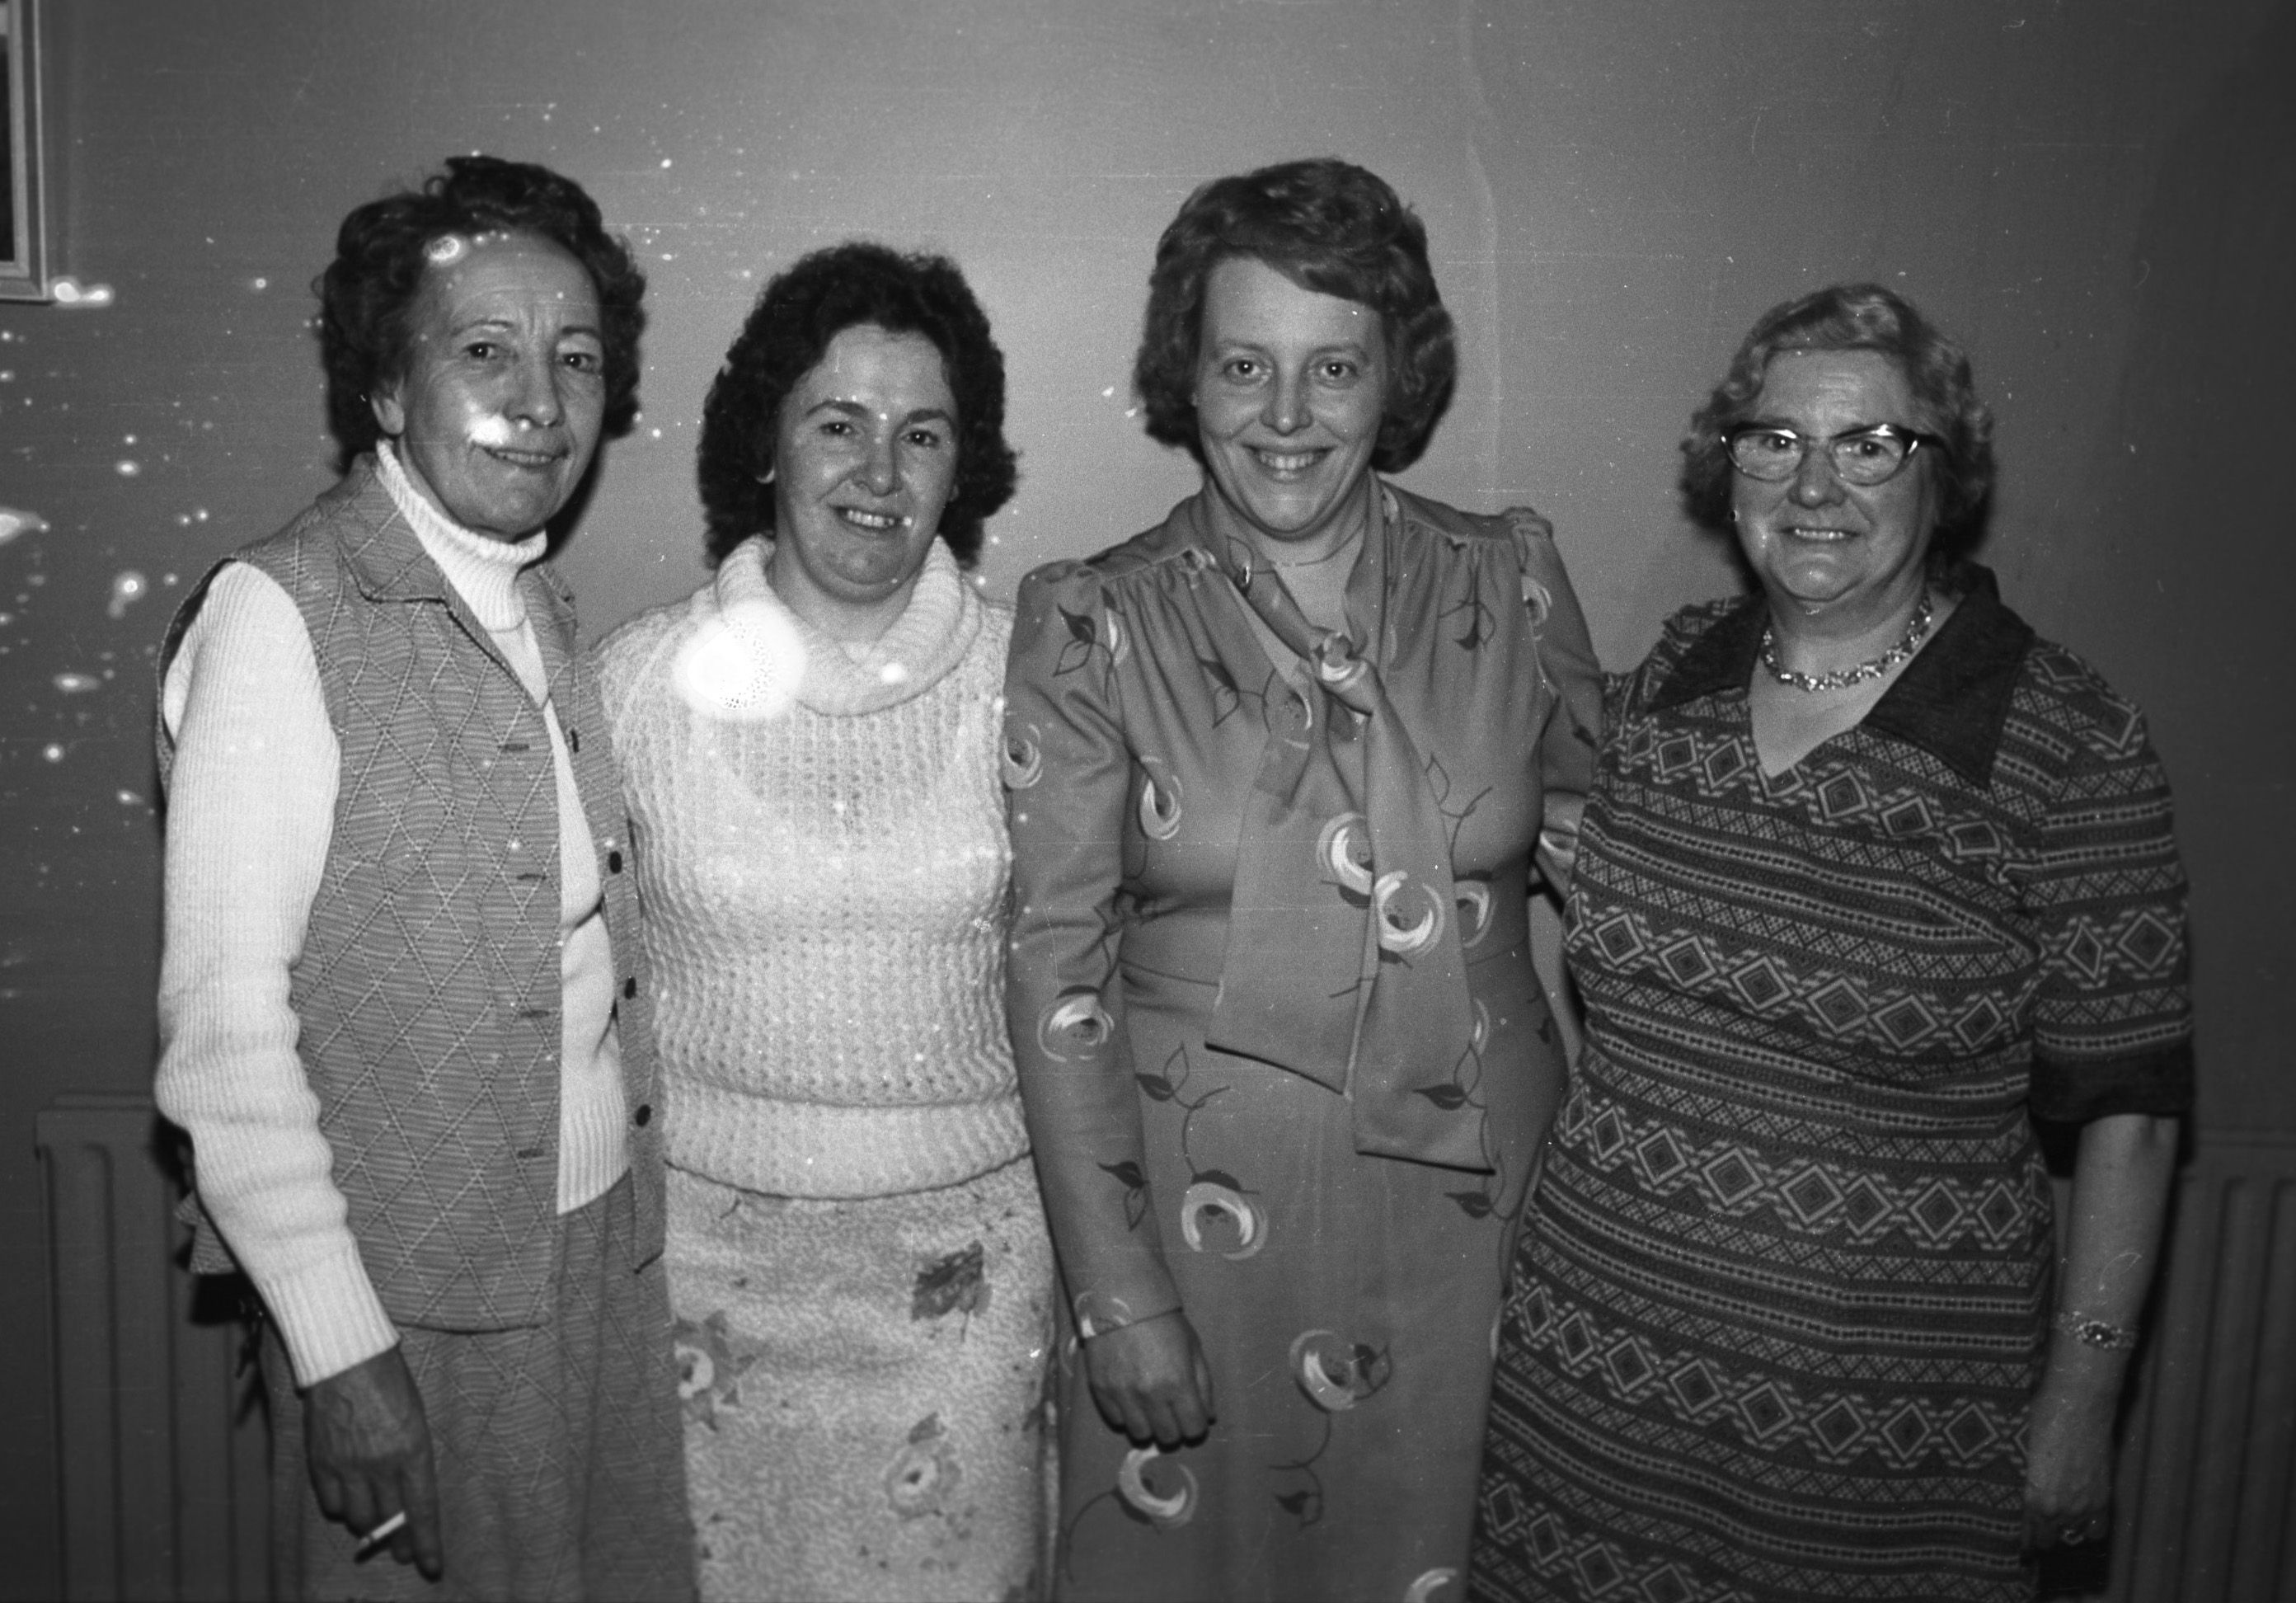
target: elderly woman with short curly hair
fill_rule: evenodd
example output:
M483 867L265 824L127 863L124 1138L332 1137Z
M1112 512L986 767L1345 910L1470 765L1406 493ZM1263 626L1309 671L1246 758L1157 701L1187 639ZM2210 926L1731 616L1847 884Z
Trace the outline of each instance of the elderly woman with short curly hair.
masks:
M1472 516L1382 481L1419 456L1452 390L1457 358L1419 221L1379 177L1329 159L1215 180L1191 195L1159 244L1136 376L1152 437L1193 455L1204 485L1155 529L1091 559L1038 571L1021 589L1005 721L1016 900L1008 1014L1068 1300L1061 1375L1061 1591L1070 1598L1432 1598L1464 1565L1495 1316L1524 1188L1562 1082L1556 1032L1530 961L1527 919L1534 858L1550 887L1563 883L1600 712L1587 630L1546 523L1529 511Z
M662 1250L662 1184L647 982L621 799L594 680L577 653L570 596L542 561L555 519L634 405L644 278L581 187L546 169L473 155L348 215L319 287L330 408L346 476L281 532L225 558L187 599L163 646L160 761L168 797L158 1103L192 1138L201 1220L194 1269L243 1269L262 1303L273 1435L275 1578L283 1597L430 1595L415 1573L362 1563L378 1545L462 1598L680 1598L692 1589Z
M962 573L1016 478L1004 428L1004 368L986 317L954 263L857 242L808 255L767 284L705 403L699 462L715 576L690 598L634 620L602 647L602 669L635 827L670 1110L668 1254L706 1599L982 1599L1032 1594L1041 1519L1041 1393L1053 1269L1001 1010L1009 851L1002 821L996 709L1011 620Z
M1788 300L1759 318L1685 440L1684 497L1698 522L1736 543L1754 593L1678 612L1645 662L1613 686L1609 735L1584 826L1566 949L1586 1007L1587 1042L1528 1221L1502 1335L1471 1593L1485 1599L2015 1599L2033 1594L2032 1549L2097 1541L2109 1525L2114 1412L2158 1254L2180 1118L2193 1095L2184 893L2167 784L2138 711L2072 652L2034 635L1969 557L1994 472L1989 422L1962 349L1892 292L1853 284ZM2035 1122L2079 1132L2062 1263Z

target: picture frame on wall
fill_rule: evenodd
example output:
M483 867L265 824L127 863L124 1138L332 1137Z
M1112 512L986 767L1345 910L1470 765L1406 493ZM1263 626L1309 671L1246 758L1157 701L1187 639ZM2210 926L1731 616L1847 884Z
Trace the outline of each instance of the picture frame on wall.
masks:
M0 0L0 300L48 300L51 290L46 248L45 186L38 29L38 0Z

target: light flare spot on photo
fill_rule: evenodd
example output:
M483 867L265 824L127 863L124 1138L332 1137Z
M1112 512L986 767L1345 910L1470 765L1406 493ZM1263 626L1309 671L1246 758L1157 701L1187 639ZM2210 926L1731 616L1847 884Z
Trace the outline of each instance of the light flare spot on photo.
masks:
M804 677L808 650L795 625L775 609L761 604L730 608L721 618L703 621L679 648L671 670L672 686L695 712L717 721L758 724L779 718L790 711Z
M472 443L486 448L507 448L512 445L518 432L509 419L498 413L482 415L472 419L468 426L467 436Z
M23 536L46 532L51 526L43 516L36 512L0 505L0 546L4 546Z
M119 572L114 576L107 605L107 615L115 620L122 618L130 605L148 595L150 587L145 576L139 570L128 569Z

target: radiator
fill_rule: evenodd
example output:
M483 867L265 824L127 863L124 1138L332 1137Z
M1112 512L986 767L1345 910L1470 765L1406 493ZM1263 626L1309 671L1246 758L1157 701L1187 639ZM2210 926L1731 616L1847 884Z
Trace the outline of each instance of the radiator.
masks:
M267 1442L262 1413L240 1370L240 1328L193 1317L193 1278L176 1266L184 1234L170 1218L175 1191L160 1158L162 1129L147 1097L81 1095L63 1097L36 1117L36 1141L45 1172L53 1349L63 1591L72 1600L268 1599Z
M267 1599L266 1440L239 1364L237 1328L193 1320L190 1278L176 1266L181 1231L169 1219L174 1192L157 1155L160 1127L146 1099L79 1095L39 1114L36 1138L46 1168L65 1594L73 1599ZM2165 1280L2155 1290L2150 1336L2128 1419L2109 1581L2087 1595L2107 1603L2296 1603L2296 1140L2245 1141L2205 1138L2180 1179Z
M2209 1134L2202 1139L2179 1183L2164 1282L2154 1288L2151 1338L2132 1403L2121 1459L2111 1585L2096 1596L2119 1603L2296 1603L2296 1139L2244 1140Z

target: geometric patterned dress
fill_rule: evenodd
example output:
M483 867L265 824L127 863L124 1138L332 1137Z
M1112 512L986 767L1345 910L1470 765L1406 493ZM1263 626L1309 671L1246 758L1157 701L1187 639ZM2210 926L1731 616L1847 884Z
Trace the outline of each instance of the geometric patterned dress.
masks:
M1527 1220L1505 1306L1470 1582L1475 1598L1697 1600L2030 1598L2033 1572L2020 1554L2025 1410L2046 1352L2054 1251L2050 1194L2028 1115L2078 1122L2115 1113L2179 1114L2191 1099L2184 892L2165 780L2137 711L2070 652L2034 637L1972 565L1963 603L1861 724L1774 776L1756 760L1745 696L1764 616L1761 598L1685 609L1641 668L1613 685L1603 759L1583 829L1566 950L1587 1013L1587 1041Z

